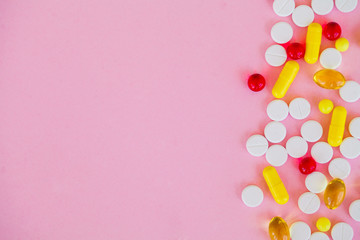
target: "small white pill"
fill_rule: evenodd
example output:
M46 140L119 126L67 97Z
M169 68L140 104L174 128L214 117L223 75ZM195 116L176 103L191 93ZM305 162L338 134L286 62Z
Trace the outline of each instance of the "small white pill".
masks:
M321 232L314 232L311 236L309 240L330 240L330 239L325 233Z
M315 142L319 140L322 137L323 133L323 129L320 123L314 120L309 120L302 125L301 130L301 134L304 139L309 142Z
M306 177L305 182L306 187L310 192L315 193L320 193L324 191L328 183L325 175L320 172L313 172Z
M319 15L325 15L331 12L334 6L334 1L332 0L312 0L311 5L314 12Z
M344 139L340 146L340 151L342 155L346 158L350 159L354 159L360 156L360 141L357 139L353 137L349 137Z
M282 44L289 42L293 36L293 30L290 24L286 22L279 22L275 24L274 24L271 30L271 36L273 40L277 43Z
M334 240L352 240L354 235L354 233L352 227L348 224L344 222L340 222L333 226L333 227L331 231L331 235L333 239Z
M264 197L263 192L258 186L254 185L250 185L243 189L242 194L242 200L246 206L251 207L255 207L259 206L262 202Z
M341 52L334 48L328 48L324 50L323 50L321 54L320 55L320 64L325 68L330 69L334 69L338 68L341 64L342 60L342 57Z
M293 0L275 0L273 3L273 9L276 14L281 17L285 17L291 15L295 8L295 1Z
M271 46L266 50L265 55L265 59L268 64L272 66L277 67L282 65L286 62L287 58L287 54L285 48L279 45L276 44Z
M302 98L296 98L292 100L289 105L289 112L291 116L295 119L300 120L304 119L309 116L310 112L311 112L311 108L310 104L306 99Z
M279 145L272 145L268 150L266 153L266 158L267 162L273 166L274 166L278 167L283 165L287 160L288 159L288 155L286 150L283 146Z
M285 120L288 115L289 111L289 110L288 106L286 102L282 100L274 100L270 102L267 107L267 114L271 120L276 121L281 121Z
M338 178L343 179L347 178L350 174L351 170L351 166L348 161L342 158L336 158L331 161L328 167L329 174L334 178Z
M268 123L265 128L264 130L264 134L268 141L272 143L278 143L285 139L286 133L286 128L282 123L275 121L271 121L273 122Z
M346 81L343 87L342 86L339 90L340 97L345 101L350 103L358 101L360 98L360 85L358 82L352 81Z
M298 206L300 210L306 214L312 214L318 211L320 207L320 201L319 197L315 194L311 192L305 192L299 197L298 202Z
M290 236L292 240L307 240L310 238L311 234L311 230L309 226L305 222L299 221L294 223L293 223L290 228Z
M311 155L316 162L321 163L326 163L330 161L332 159L333 155L333 149L328 143L324 142L318 142L314 144L311 150Z
M349 208L349 213L352 218L356 221L360 222L360 199L358 200L356 200L352 202Z
M289 155L294 158L299 158L304 157L308 150L308 144L302 137L296 136L289 138L286 144L286 149Z
M292 15L292 19L295 25L299 26L300 27L306 27L313 22L314 18L314 13L312 9L309 6L305 5L301 5L297 7L296 7L293 12Z
M264 136L260 135L253 135L247 140L246 145L247 150L252 156L256 156L258 157L264 155L268 149L268 146L269 144L267 140Z
M360 139L360 117L355 117L357 118L352 119L349 125L349 131L352 136L356 138Z
M347 13L353 11L356 7L358 3L358 0L335 0L335 4L338 10L342 12Z

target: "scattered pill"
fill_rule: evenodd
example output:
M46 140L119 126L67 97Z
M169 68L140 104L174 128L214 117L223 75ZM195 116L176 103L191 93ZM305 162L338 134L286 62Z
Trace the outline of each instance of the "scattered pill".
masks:
M288 115L289 112L289 108L286 102L282 100L274 100L270 102L267 107L267 114L271 120L276 121L281 121L285 120Z
M246 145L247 151L253 156L259 157L260 156L264 155L268 149L268 146L269 144L267 140L264 136L260 135L253 135L247 140Z
M288 226L286 222L280 217L275 217L270 221L269 225L269 229L268 229L270 237L271 240L290 240L290 234Z
M345 197L346 192L346 188L344 182L340 179L336 178L331 181L330 181L326 187L324 194L324 202L328 209L335 209L341 205Z
M299 197L298 202L298 206L301 211L306 214L312 214L318 211L320 207L320 198L315 194L311 192L305 192Z
M305 222L299 221L294 223L293 223L290 228L290 236L292 240L307 240L310 238L311 234L311 230L309 226Z
M328 114L333 110L334 106L333 102L331 100L327 99L324 99L319 102L319 108L320 112L325 113L323 114Z
M341 52L344 52L348 50L349 46L349 41L345 38L340 38L336 40L335 44L335 48Z
M346 82L343 87L340 88L339 93L341 98L345 101L350 103L358 101L360 98L360 85L358 82L352 81L346 81Z
M330 240L329 238L325 233L321 232L316 232L312 233L312 234L309 240Z
M328 167L329 174L334 178L338 178L343 179L347 178L350 174L351 170L351 166L348 161L342 158L334 158L330 163Z
M343 75L339 72L335 70L329 69L322 69L314 74L314 82L319 86L326 89L338 89L342 87L345 83L346 81Z
M335 0L335 4L337 8L340 12L347 13L353 11L356 7L358 3L358 0Z
M331 223L329 219L325 217L322 217L317 220L316 225L317 229L322 232L326 232L330 230L331 227Z
M350 159L354 159L360 156L360 141L356 138L352 137L348 137L344 139L340 146L340 151L342 155L346 158Z
M263 192L258 186L254 185L250 185L243 189L242 194L242 200L246 206L251 207L255 207L259 206L262 202L264 197Z
M307 63L312 64L316 63L318 59L319 55L322 33L322 28L320 24L316 23L311 23L308 27L306 38L306 46L304 59Z
M291 43L287 48L286 50L288 57L294 60L297 60L303 58L305 53L305 49L303 45L299 43Z
M346 118L347 114L347 110L344 107L340 106L336 106L333 111L330 125L328 135L328 143L333 147L339 147L343 140L343 136L345 128Z
M354 233L352 227L348 224L344 222L340 222L336 224L335 224L331 231L331 235L333 239L334 240L352 240L354 235Z
M326 177L323 173L319 172L314 172L306 176L305 183L306 187L310 192L315 193L320 193L324 191L325 190L328 183Z
M315 160L311 157L307 157L302 159L299 164L299 169L302 174L306 174L306 175L311 173L315 171L316 169L317 164Z
M284 97L290 86L294 80L299 70L299 64L295 61L291 60L286 63L281 72L272 90L272 93L275 98L280 98Z
M294 158L300 158L304 156L307 153L308 149L308 144L302 137L296 136L289 138L286 144L286 149L289 155Z
M321 163L323 164L328 162L332 159L333 155L333 149L328 143L324 142L318 142L314 144L311 150L311 155L313 158L317 163Z
M314 120L309 120L302 125L301 130L301 134L304 139L309 142L315 142L319 140L322 137L323 133L323 129L320 123Z
M309 102L306 99L302 98L296 98L292 100L289 105L289 112L291 116L295 119L300 120L304 119L308 117L311 111L311 107Z
M265 55L265 59L268 64L272 66L277 67L282 65L286 62L287 56L287 54L285 48L280 45L278 45L276 44L271 46L266 50Z
M271 30L271 36L273 40L277 43L282 44L289 42L293 36L293 30L290 24L286 22L279 22L275 24L274 24Z
M294 10L292 14L292 19L295 25L299 26L300 27L306 27L313 22L315 16L313 11L312 8L306 5L298 5Z
M339 24L335 22L328 22L324 27L324 36L329 40L338 40L336 39L340 38L342 32L341 28Z
M248 79L248 86L250 89L251 90L255 92L261 91L265 86L266 82L265 83L265 78L260 74L252 74Z
M263 172L263 176L274 199L277 203L282 205L287 203L289 199L289 196L287 191L282 181L275 168L271 166L268 166L264 168Z
M352 119L349 125L349 131L352 136L356 138L360 139L360 117L355 117L357 118Z
M273 3L273 9L276 14L281 17L285 17L291 15L295 8L295 1L293 0L275 0Z
M322 52L320 56L320 63L324 68L329 69L334 69L338 68L341 64L342 60L342 56L340 52L335 48L328 48L323 51Z
M288 158L288 155L286 150L283 146L279 145L272 145L268 150L266 153L266 158L267 162L273 166L274 166L278 167L284 165Z
M312 0L311 2L311 6L314 12L319 15L324 15L329 14L332 10L334 6L334 1L332 0Z
M286 127L282 123L275 121L271 121L273 122L268 123L265 128L264 130L264 134L268 141L272 143L278 143L282 141L286 136Z
M356 221L360 222L360 199L358 200L356 200L352 202L349 208L349 213L352 218Z

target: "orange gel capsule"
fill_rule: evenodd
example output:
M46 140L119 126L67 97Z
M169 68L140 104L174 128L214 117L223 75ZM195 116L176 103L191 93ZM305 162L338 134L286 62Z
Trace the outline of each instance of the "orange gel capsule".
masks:
M325 190L324 195L324 202L326 206L330 209L335 209L341 205L345 197L346 192L346 188L344 182L340 179L336 178L331 181L328 184Z
M342 87L345 83L346 81L344 76L339 72L335 70L329 69L324 69L315 73L313 78L316 84L321 87L327 89L338 89Z
M269 231L270 239L273 240L290 240L290 234L288 226L286 222L280 217L275 217L270 221L269 226Z

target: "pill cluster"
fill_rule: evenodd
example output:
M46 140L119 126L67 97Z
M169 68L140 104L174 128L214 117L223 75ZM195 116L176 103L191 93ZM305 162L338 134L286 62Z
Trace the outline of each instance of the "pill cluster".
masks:
M283 122L289 115L296 120L303 120L308 118L312 110L311 104L304 98L295 98L288 103L282 100L301 68L296 60L303 58L306 63L313 64L319 61L323 69L314 73L313 80L316 86L326 89L338 89L340 98L347 102L357 102L360 98L360 85L357 81L346 80L342 73L336 70L342 63L342 52L347 51L349 47L349 41L341 36L342 32L341 26L335 22L329 22L323 26L314 22L315 14L324 15L330 13L335 6L341 12L345 13L353 11L358 6L358 0L334 0L311 0L311 7L306 5L295 6L295 0L273 0L273 10L280 17L290 16L297 27L307 27L307 32L305 44L294 42L290 42L295 32L289 23L282 21L275 23L271 29L270 35L275 44L268 47L265 53L265 60L271 66L278 67L284 65L275 84L272 89L273 100L267 105L266 112L271 121L265 126L263 135L258 134L249 137L246 143L247 152L256 158L264 156L269 165L263 169L263 177L273 198L277 204L283 205L289 201L290 196L276 169L286 163L289 156L299 160L299 173L306 175L304 184L308 191L301 194L298 200L298 208L305 214L313 214L318 211L322 203L329 209L337 209L343 202L347 192L344 180L351 174L351 163L346 159L357 159L360 155L360 116L353 118L347 127L346 121L348 114L346 108L342 106L335 106L331 100L327 99L321 100L318 105L319 111L324 114L331 114L331 121L329 126L325 128L317 120L308 120L302 124L299 136L293 136L288 139L284 146L280 143L286 138L287 130ZM353 228L347 223L339 222L332 226L330 219L322 217L317 220L316 227L319 231L311 234L311 229L307 223L300 221L295 222L289 227L286 221L279 216L274 216L270 221L268 231L271 240L283 239L308 240L324 240L329 238L325 232L331 230L331 235L334 240L349 240L354 238ZM254 183L244 188L242 192L242 200L247 207L256 207L260 205L264 198L263 190ZM251 90L257 92L262 90L265 85L265 79L261 74L255 73L248 78L248 85ZM360 199L352 202L349 208L349 215L356 221L360 221ZM320 53L321 42L323 36L329 40L335 42L334 47L325 49ZM327 177L317 169L317 164L328 164L328 173L332 178L329 182ZM334 150L337 146L344 158L334 158ZM327 142L320 141L325 131L328 135ZM344 138L344 130L348 128L351 137ZM309 150L309 143L313 143L310 151L311 157L305 156ZM283 45L287 44L286 50Z

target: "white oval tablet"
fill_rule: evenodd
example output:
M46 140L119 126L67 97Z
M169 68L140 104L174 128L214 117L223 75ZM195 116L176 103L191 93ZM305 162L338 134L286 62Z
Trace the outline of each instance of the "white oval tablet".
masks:
M342 56L340 52L335 48L328 48L324 50L323 50L321 54L320 55L320 64L325 68L330 69L334 69L338 68L341 64L342 60Z
M285 17L291 15L295 8L295 1L293 0L275 0L273 3L273 9L276 14L281 17Z
M348 224L344 222L340 222L336 224L335 224L332 229L331 231L331 235L333 239L334 240L352 240L354 235L354 233L352 227Z
M268 123L265 128L264 130L264 134L268 141L272 143L278 143L285 139L286 133L286 128L282 123L275 121L271 121L273 122Z
M306 177L305 182L306 187L310 192L315 193L320 193L324 191L328 183L325 175L320 172L313 172Z
M308 144L302 137L296 136L289 138L286 144L286 149L289 155L294 158L299 158L304 157L308 150Z
M301 134L304 139L309 142L315 142L319 140L322 137L323 133L323 129L320 123L314 120L309 120L302 125L301 130Z
M306 214L312 214L318 211L320 207L320 198L315 194L311 192L305 192L299 197L298 202L298 206L300 210Z
M360 222L360 199L358 200L356 200L352 202L349 208L349 213L352 218L356 221Z
M326 142L318 142L314 144L311 150L311 155L316 162L321 163L326 163L330 161L332 159L333 155L333 148Z
M360 141L357 139L353 137L349 137L344 139L340 146L340 151L342 155L346 158L350 159L354 159L360 156Z
M335 0L335 4L338 10L342 12L347 13L353 11L356 7L358 3L358 0Z
M277 67L282 65L286 62L287 58L287 54L285 48L279 45L276 44L271 46L266 50L265 55L265 59L268 64L272 66Z
M274 100L270 102L267 107L267 114L271 120L276 121L281 121L285 120L288 115L289 110L288 106L286 102L282 100Z
M352 136L356 138L360 139L360 117L355 117L357 118L352 119L349 125L349 131Z
M273 40L277 43L282 44L289 42L293 36L293 30L290 24L286 22L279 22L275 24L274 24L271 30L271 36Z
M283 146L279 145L272 145L268 150L266 153L266 158L267 162L273 166L274 166L278 167L283 165L287 160L288 159L288 155L286 150Z
M292 224L289 230L290 230L290 236L292 240L307 240L310 238L311 234L311 230L309 226L305 222L299 221Z
M331 12L334 6L334 1L332 0L312 0L311 5L314 12L319 15L325 15Z
M300 120L304 119L309 116L310 112L311 112L311 108L310 104L306 99L302 98L296 98L292 100L289 105L289 112L291 116L295 119Z
M334 178L338 178L343 179L347 178L350 174L351 170L351 166L348 161L342 158L336 158L331 161L328 167L329 174Z
M321 232L314 232L311 236L309 240L330 240L330 239L325 233Z
M346 81L343 87L340 88L339 91L340 96L344 101L352 103L358 101L360 98L360 84L354 81Z
M300 27L306 27L313 22L314 18L314 14L313 9L306 5L301 5L297 7L296 7L293 12L292 15L292 19L295 25L299 26Z
M265 137L261 135L253 135L247 140L246 145L247 150L252 156L256 156L258 157L264 155L268 149L268 146L269 144Z
M246 206L251 207L255 207L259 206L262 202L264 197L263 192L258 186L254 185L250 185L243 189L242 194L242 200Z

